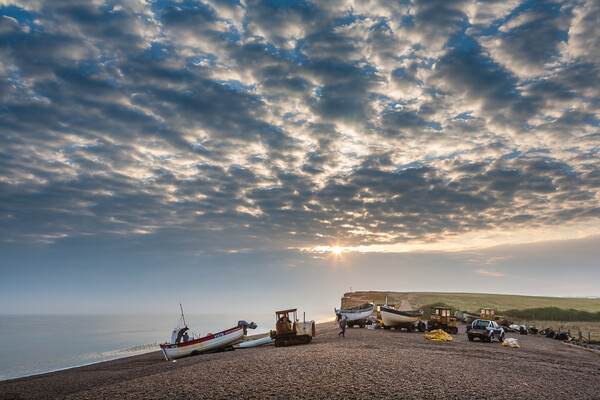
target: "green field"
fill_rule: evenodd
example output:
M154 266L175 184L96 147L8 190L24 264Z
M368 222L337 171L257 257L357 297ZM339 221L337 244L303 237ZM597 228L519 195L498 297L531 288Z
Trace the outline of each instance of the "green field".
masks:
M477 313L481 308L495 308L500 315L506 311L513 310L510 319L516 323L531 326L534 322L539 329L551 327L555 330L564 331L570 330L573 336L577 336L580 330L586 338L589 332L593 342L600 343L600 299L547 297L493 294L473 293L412 292L361 291L345 293L343 296L379 304L393 304L399 307L417 309L422 308L427 315L430 306L439 305L450 306L453 310L465 310ZM577 320L581 316L592 319Z
M399 304L408 301L413 308L417 309L426 305L443 303L455 309L475 312L485 307L492 308L502 311L515 309L519 310L554 307L566 310L571 309L595 313L600 312L600 299L570 298L529 296L494 294L470 293L419 292L394 292L372 291L344 293L344 296L363 299L367 301L375 301L387 298L389 303Z
M457 309L472 311L476 311L485 307L494 308L500 311L515 309L523 310L528 309L554 307L562 309L571 309L596 313L600 311L600 299L570 298L529 296L490 294L466 293L437 293L418 292L408 294L410 304L415 306L436 303L440 302L445 303Z

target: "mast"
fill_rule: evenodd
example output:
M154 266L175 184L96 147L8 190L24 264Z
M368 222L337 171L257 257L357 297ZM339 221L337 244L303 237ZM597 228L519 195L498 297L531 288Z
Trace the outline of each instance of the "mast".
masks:
M181 316L185 327L186 326L187 328L187 323L186 323L183 310L181 302L180 301Z

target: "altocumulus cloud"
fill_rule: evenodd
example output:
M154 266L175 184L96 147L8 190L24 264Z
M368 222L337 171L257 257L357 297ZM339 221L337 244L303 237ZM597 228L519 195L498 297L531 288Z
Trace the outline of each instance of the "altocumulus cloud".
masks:
M488 236L491 244L504 233L516 242L532 239L525 233L553 231L553 237L596 234L600 215L599 114L600 110L598 4L596 0L553 2L523 1L364 1L127 1L0 0L0 241L52 243L67 238L152 238L157 243L186 243L195 249L304 248L336 244L359 249L397 249L403 245L454 243L460 247L462 237ZM477 273L497 276L486 269Z

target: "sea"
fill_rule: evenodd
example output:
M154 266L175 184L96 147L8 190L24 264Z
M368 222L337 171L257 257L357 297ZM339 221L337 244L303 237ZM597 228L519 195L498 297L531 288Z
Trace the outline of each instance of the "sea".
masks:
M39 316L27 315L0 315L0 380L5 380L76 367L159 350L159 344L170 340L172 330L178 325L180 315L139 315L135 316L119 315L43 315ZM205 315L185 314L186 322L190 332L200 336L221 331L236 326L240 316L228 315ZM275 316L270 313L244 316L246 322L254 322L258 325L257 329L248 331L249 335L265 333L274 328Z

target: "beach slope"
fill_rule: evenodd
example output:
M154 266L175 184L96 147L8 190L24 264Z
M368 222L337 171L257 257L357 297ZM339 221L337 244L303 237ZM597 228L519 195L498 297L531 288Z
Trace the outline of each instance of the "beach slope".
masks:
M333 323L317 324L317 336L311 344L284 348L268 346L188 357L174 362L167 362L158 352L41 375L0 382L0 399L158 399L191 398L217 399L342 398L525 398L563 399L568 398L588 399L597 398L600 379L600 355L563 345L559 341L543 337L514 335L522 346L518 349L504 347L499 343L468 342L463 325L452 342L434 342L424 339L422 334L391 330L347 329L345 338L338 337L339 328Z

